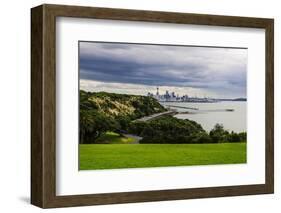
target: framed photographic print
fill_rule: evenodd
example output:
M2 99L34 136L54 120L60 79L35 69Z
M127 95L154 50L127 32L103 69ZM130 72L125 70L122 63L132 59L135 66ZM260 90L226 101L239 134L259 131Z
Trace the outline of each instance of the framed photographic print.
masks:
M274 19L176 13L57 5L42 5L31 9L31 77L32 135L31 148L31 203L42 208L140 202L273 193L274 189L274 70Z

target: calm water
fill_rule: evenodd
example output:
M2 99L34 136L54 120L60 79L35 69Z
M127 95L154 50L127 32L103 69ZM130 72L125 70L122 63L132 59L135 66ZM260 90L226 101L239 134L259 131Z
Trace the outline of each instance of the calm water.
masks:
M182 119L188 119L193 120L202 125L202 126L206 131L210 131L216 123L223 124L224 128L230 131L241 132L246 131L247 125L247 119L246 110L247 102L224 101L226 102L208 103L180 103L174 102L166 103L168 102L162 103L164 106L169 105L187 107L199 108L199 110L194 110L171 107L169 108L175 109L179 112L184 112L188 111L195 114L178 114L174 116ZM235 111L225 111L225 109L232 109Z

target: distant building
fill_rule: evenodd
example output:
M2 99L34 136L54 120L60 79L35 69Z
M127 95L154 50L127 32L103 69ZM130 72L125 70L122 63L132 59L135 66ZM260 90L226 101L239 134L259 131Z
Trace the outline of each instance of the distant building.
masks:
M153 93L149 92L148 92L147 96L152 97L156 99L160 102L216 102L220 100L209 98L203 97L205 98L200 98L196 96L194 97L190 97L186 94L182 96L181 97L178 93L177 96L173 90L170 94L168 90L167 89L165 93L161 95L159 92L159 87L157 86L156 90L156 94L154 95Z

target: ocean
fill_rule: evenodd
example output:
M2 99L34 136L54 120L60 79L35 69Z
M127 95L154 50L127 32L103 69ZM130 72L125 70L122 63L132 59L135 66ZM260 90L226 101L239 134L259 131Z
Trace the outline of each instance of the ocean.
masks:
M208 103L202 103L180 102L161 102L161 104L167 107L168 105L172 109L174 109L181 113L175 115L175 117L182 119L187 119L195 121L200 124L206 131L210 131L217 123L222 124L226 130L231 131L238 132L242 132L247 131L247 102L243 101L220 101L222 102ZM198 110L192 109L177 108L176 106L183 107L198 108ZM185 113L188 111L190 113Z

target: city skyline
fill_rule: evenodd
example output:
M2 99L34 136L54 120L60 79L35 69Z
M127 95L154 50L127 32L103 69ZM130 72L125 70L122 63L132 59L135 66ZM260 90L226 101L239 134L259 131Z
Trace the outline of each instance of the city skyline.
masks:
M147 96L152 97L159 101L160 102L202 102L206 103L222 101L222 100L235 101L246 101L247 99L242 97L238 98L218 98L203 96L205 97L192 96L188 94L182 95L180 95L176 93L173 91L166 90L164 94L163 92L162 95L159 91L159 87L156 87L156 92L149 92L148 91Z
M150 92L155 91L155 87L159 87L161 93L167 91L172 91L181 96L188 94L191 96L221 98L246 98L247 55L247 49L220 48L206 47L182 46L152 45L137 44L115 43L79 42L79 53L80 89L99 92L100 91L141 95L146 95Z

